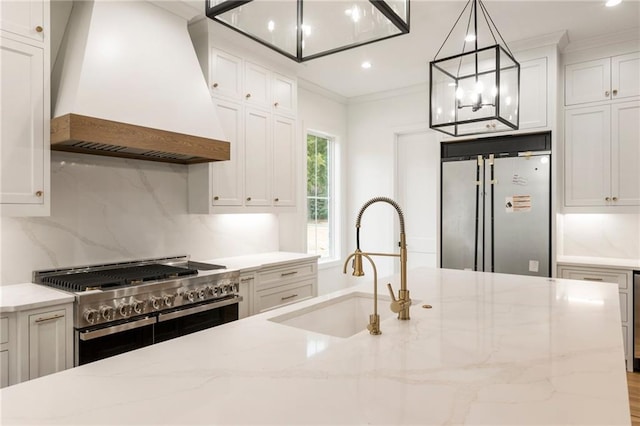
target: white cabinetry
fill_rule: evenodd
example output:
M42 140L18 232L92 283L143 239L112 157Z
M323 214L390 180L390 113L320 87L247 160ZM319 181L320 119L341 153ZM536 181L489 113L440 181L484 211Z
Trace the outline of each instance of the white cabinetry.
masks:
M261 269L257 274L257 280L255 284L254 309L254 313L259 313L304 300L317 296L317 259L311 261L295 262L283 265Z
M0 64L1 68L0 111L0 205L2 215L23 216L35 216L48 215L50 202L49 188L50 176L49 120L50 116L49 73L50 68L48 27L49 17L49 2L37 1L0 1Z
M231 157L230 161L189 166L189 212L194 213L216 213L277 212L281 208L296 206L295 191L297 155L296 142L296 109L297 87L296 80L229 53L213 48L204 49L201 45L203 37L195 37L196 51L201 55L208 55L208 61L200 57L200 64L207 64L205 71L217 109L219 118L227 139L231 142Z
M565 67L565 105L572 105L593 102L605 101L640 96L640 52L636 52L607 58L603 58L574 64L570 64Z
M563 266L558 266L558 277L563 278L581 280L593 282L602 282L617 283L619 290L620 311L621 315L623 339L626 363L628 371L633 371L633 326L634 322L633 313L633 295L632 272L629 270L606 268L600 268L576 266Z
M253 298L255 283L255 275L252 271L251 273L241 273L240 279L240 283L239 294L243 299L239 304L239 319L245 318L249 316L253 315Z
M519 112L520 116L519 129L543 128L547 126L548 80L547 73L548 61L546 57L521 62L520 93L520 97Z
M10 313L4 313L0 315L0 388L17 383L17 368L16 327L14 314Z
M18 346L18 381L25 381L73 367L73 304L65 304L36 309L17 312Z
M640 101L604 104L580 108L565 109L565 165L564 172L565 182L564 189L566 207L598 206L612 208L624 206L640 206L640 169L637 164L640 157L640 126Z

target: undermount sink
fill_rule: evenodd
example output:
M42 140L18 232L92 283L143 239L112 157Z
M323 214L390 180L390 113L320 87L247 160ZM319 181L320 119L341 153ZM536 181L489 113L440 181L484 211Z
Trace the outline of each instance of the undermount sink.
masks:
M269 319L274 322L318 333L345 338L366 330L369 319L369 315L373 313L373 294L354 292L310 306ZM378 313L382 321L395 315L389 308L390 298L378 295Z

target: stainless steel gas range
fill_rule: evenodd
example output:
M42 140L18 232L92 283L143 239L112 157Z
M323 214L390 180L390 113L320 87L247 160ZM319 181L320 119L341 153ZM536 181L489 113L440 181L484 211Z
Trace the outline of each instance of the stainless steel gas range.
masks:
M238 304L242 299L239 295L239 271L227 270L224 266L189 261L189 255L126 262L40 271L33 272L34 282L75 294L74 312L75 350L74 365L80 365L233 321L238 319Z

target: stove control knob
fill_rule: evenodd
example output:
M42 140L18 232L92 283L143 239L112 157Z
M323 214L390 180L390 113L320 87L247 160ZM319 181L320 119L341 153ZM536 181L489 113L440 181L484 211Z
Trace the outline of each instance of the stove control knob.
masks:
M234 293L238 293L239 291L239 285L238 283L234 283L230 286L231 288L231 289Z
M164 295L163 298L164 303L166 307L168 307L172 306L173 302L174 302L175 296L169 295Z
M100 313L103 319L107 320L111 320L114 319L115 311L114 307L108 306L101 306L100 309Z
M156 296L152 296L149 300L153 309L156 310L160 309L163 303L162 298Z
M194 302L196 295L196 291L194 290L189 290L184 292L184 298L188 300L190 302Z
M202 300L205 299L206 295L206 287L203 287L197 290L197 295L198 299Z
M221 295L221 288L218 286L214 287L213 288L213 295L217 297L217 296Z
M124 317L128 317L130 314L131 316L131 309L132 311L131 305L125 303L121 303L118 308L118 310L121 316Z
M99 312L95 309L93 309L89 308L84 311L84 318L88 323L93 324L95 323L98 318Z
M133 299L131 303L133 310L136 314L140 314L143 312L144 306L144 302L141 301L136 299Z
M208 286L207 285L206 290L207 295L211 296L215 296L216 294L216 288L213 286Z

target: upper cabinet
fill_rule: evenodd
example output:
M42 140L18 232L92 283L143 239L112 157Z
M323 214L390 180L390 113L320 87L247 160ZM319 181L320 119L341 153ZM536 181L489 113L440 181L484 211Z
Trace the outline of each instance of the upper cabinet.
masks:
M587 103L614 100L640 96L640 52L633 53L572 64L565 66L565 102L566 106Z
M2 77L0 91L0 211L3 216L42 216L50 214L50 149L49 145L50 93L50 70L48 25L49 19L49 2L37 1L0 1L0 64Z
M547 114L548 92L547 88L548 82L547 74L548 59L545 57L527 61L521 62L520 93L520 118L519 129L543 128L547 126Z
M567 65L565 77L566 101L589 104L565 108L564 173L564 205L567 211L586 212L633 212L640 206L640 169L637 164L640 157L640 90L640 54L633 53L612 57Z
M191 33L199 56L206 54L208 58L201 58L199 63L209 65L205 72L220 122L226 138L231 144L231 157L229 161L189 166L189 212L201 214L214 213L257 213L282 211L296 207L296 176L298 157L296 138L297 85L295 79L257 63L210 46L208 37L198 37Z

